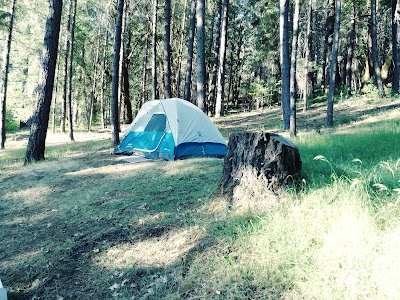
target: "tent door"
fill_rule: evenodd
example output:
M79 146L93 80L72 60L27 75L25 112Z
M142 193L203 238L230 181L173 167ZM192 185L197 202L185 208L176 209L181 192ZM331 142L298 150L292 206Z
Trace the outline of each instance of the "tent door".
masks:
M154 114L149 121L144 130L144 131L149 132L165 132L166 128L166 115L164 114Z
M151 153L157 150L163 139L166 133L166 114L155 114L152 115L143 132L142 137L143 139L147 140L146 147L140 148L135 148L135 150L139 150L147 153Z

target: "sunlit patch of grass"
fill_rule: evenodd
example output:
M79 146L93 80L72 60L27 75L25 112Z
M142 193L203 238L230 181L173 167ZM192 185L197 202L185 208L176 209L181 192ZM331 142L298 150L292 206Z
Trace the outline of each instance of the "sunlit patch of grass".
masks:
M12 259L10 260L6 260L0 261L0 269L10 268L14 268L18 267L18 264L27 263L30 259L35 257L39 255L43 251L39 250L35 250L33 251L32 251L20 254L16 256Z
M43 202L47 197L48 194L51 193L51 189L47 187L32 187L34 188L30 188L13 192L9 192L4 195L3 196L9 200L13 200L20 203L18 204L21 204L27 206L31 206L43 203Z
M170 266L178 260L183 258L192 248L194 248L199 240L204 237L205 232L200 228L192 227L170 232L167 232L161 236L148 239L131 244L121 244L109 249L104 253L95 258L95 263L103 267L114 270L117 269L124 269L136 267L163 267Z
M25 216L15 217L11 220L5 220L2 222L0 222L0 224L8 226L16 226L27 223L32 223L37 222L44 221L48 218L52 216L53 212L42 212L44 213L39 213L32 216Z
M110 148L110 141L104 140L99 141L85 142L70 143L66 144L62 144L47 146L45 152L45 158L48 160L52 160L65 157L70 157L76 155L89 155L94 152ZM0 168L15 167L19 164L23 164L24 162L26 152L26 148L17 148L19 149L5 150L0 150Z
M154 161L149 161L151 162L146 162L138 164L134 164L124 163L118 166L118 168L112 168L108 165L101 166L97 166L81 170L78 170L66 173L67 176L76 177L84 177L90 175L105 175L121 177L125 176L129 176L129 172L134 172L141 171L145 169L150 168Z

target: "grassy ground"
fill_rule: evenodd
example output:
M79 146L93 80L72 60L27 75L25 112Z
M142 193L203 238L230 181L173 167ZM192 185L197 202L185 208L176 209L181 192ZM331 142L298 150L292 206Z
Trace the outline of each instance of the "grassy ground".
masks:
M253 188L249 191L246 185L241 187L241 199L232 206L229 200L214 194L221 174L223 161L218 159L195 159L171 162L124 163L109 155L108 133L77 135L77 143L57 142L59 135L50 135L46 161L22 168L26 133L16 133L10 137L8 146L12 149L0 152L0 277L9 292L9 299L310 299L397 299L400 294L400 214L400 102L387 100L377 103L368 98L342 102L335 107L338 127L332 130L324 129L324 106L317 103L306 113L299 112L299 135L294 142L299 146L303 164L303 180L299 191L290 190L278 196L271 195L250 178L249 183ZM232 115L217 122L225 136L236 130L280 130L280 116L278 107L265 110Z

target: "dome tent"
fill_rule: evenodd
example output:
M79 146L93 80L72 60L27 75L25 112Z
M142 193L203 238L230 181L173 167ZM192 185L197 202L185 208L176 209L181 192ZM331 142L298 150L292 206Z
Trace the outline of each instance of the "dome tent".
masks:
M120 154L131 155L137 153L144 155L146 157L154 159L160 158L170 160L192 157L224 157L227 148L226 142L217 128L207 116L197 107L191 103L182 99L172 98L174 99L156 100L145 102L132 123L128 128L119 146L114 150L114 154Z

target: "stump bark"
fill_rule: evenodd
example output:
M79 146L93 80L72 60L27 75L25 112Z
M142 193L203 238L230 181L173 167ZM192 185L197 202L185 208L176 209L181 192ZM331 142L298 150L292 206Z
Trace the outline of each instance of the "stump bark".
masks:
M234 133L230 135L227 153L225 157L222 177L220 182L221 194L233 195L234 188L244 182L249 185L249 180L244 180L244 176L249 176L249 174L259 180L271 191L276 194L284 187L292 185L294 180L299 176L302 164L298 148L291 142L282 136L273 133L261 132L244 132L240 133Z

